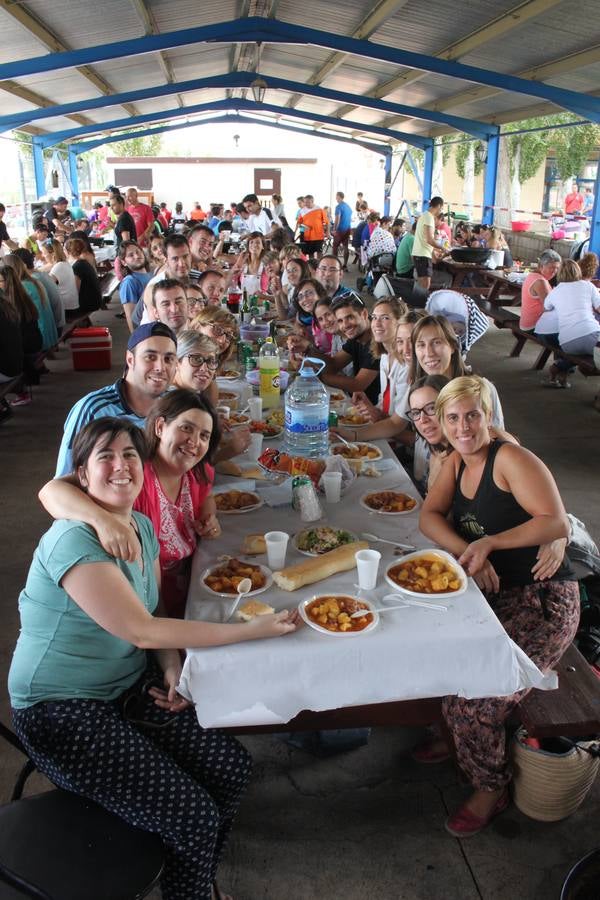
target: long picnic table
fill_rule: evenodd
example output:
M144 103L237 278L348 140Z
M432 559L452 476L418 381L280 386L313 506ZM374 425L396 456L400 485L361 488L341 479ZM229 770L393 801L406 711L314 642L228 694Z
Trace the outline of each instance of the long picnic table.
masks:
M506 633L472 579L463 595L442 601L448 608L446 612L414 607L383 613L375 630L354 636L323 635L306 625L286 637L187 651L179 690L194 702L200 724L205 727L224 727L239 731L299 730L390 724L423 724L440 719L440 698L449 694L471 697L508 695L523 688L556 686L551 677L549 681ZM222 516L223 534L218 542L200 542L194 556L186 617L195 620L226 621L232 602L209 596L201 574L223 554L240 557L243 535L278 529L293 535L307 526L289 504L272 507L266 504L247 514ZM359 499L368 491L396 488L417 498L414 486L385 441L376 441L383 454L382 473L378 478L358 476L337 504L324 504L326 523L358 533L364 530L388 539L424 548L432 544L418 531L418 510L398 516L382 515L364 509ZM293 608L316 594L339 593L357 594L355 568L289 593L273 585L258 597L278 610ZM392 590L383 577L388 564L399 560L390 544L371 544L382 553L376 590L362 594L378 606ZM305 559L289 541L286 566ZM256 481L256 493L268 497L272 487ZM266 557L244 557L250 561L266 565ZM232 485L237 479L222 477L220 485Z

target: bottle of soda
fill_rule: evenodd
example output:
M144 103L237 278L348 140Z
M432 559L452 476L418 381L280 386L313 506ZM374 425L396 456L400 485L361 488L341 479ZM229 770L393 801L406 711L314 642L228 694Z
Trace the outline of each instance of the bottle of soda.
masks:
M243 290L243 295L241 311L240 316L240 323L243 324L248 323L250 318L249 313L250 308L249 306L247 289L245 287Z
M259 394L263 401L263 408L271 408L279 406L280 392L280 360L278 347L271 338L267 338L260 350L259 358L260 386Z

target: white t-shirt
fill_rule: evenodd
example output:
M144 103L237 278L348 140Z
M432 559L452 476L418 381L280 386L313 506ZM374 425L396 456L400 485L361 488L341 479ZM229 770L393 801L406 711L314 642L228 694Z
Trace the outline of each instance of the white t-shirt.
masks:
M50 275L56 278L62 303L65 310L77 309L79 306L79 295L74 273L71 265L65 261L59 261L54 265L50 271Z
M263 207L259 214L251 214L247 220L250 232L257 231L264 235L270 234L272 222L276 222L274 223L280 226L280 222L277 216L272 214L272 218L271 219Z
M600 331L600 324L594 315L593 309L600 310L600 294L595 286L589 281L581 280L580 281L559 283L545 298L544 307L548 310L556 310L558 317L558 324L559 344L563 344Z
M390 356L385 352L380 359L380 393L378 403L378 408L383 409L383 400L388 384L390 385L390 398L388 416L395 414L401 418L406 419L405 415L408 404L408 394L410 386L408 380L409 367L393 358L390 367Z

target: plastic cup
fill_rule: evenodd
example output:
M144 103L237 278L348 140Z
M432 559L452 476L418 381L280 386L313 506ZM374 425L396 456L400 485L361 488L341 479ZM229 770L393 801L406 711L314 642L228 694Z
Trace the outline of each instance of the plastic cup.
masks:
M358 578L359 588L363 590L371 590L375 588L377 581L378 566L382 555L377 551L368 549L355 552L355 556L358 572Z
M327 503L336 503L340 501L341 495L342 472L325 472L322 476L322 481L325 492Z
M251 397L248 401L248 405L249 409L250 417L252 421L260 422L262 419L262 412L263 402L261 397Z
M267 552L267 559L269 568L275 571L282 569L284 567L289 537L287 533L279 531L274 531L264 534Z
M260 434L250 434L250 443L246 452L250 458L254 460L258 460L259 456L261 455L264 435Z

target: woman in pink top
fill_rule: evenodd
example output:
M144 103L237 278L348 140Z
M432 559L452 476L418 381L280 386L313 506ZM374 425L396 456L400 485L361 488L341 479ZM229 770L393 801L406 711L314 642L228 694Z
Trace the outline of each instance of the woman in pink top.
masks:
M533 331L537 322L544 310L544 301L552 288L550 281L558 272L562 259L556 251L548 249L541 254L538 265L537 270L528 274L522 286L521 301L520 328L525 331Z
M210 462L220 439L220 430L216 413L210 404L196 392L184 389L177 389L167 393L157 400L146 419L146 437L149 447L149 460L144 465L143 487L134 503L134 509L146 515L152 522L160 546L161 596L167 616L183 618L188 589L192 558L198 538L216 539L221 532L211 491L215 472ZM103 548L113 556L135 562L137 543L133 528L124 526L110 510L101 510L82 490L75 474L49 482L40 492L40 501L53 517L82 521L94 529Z

